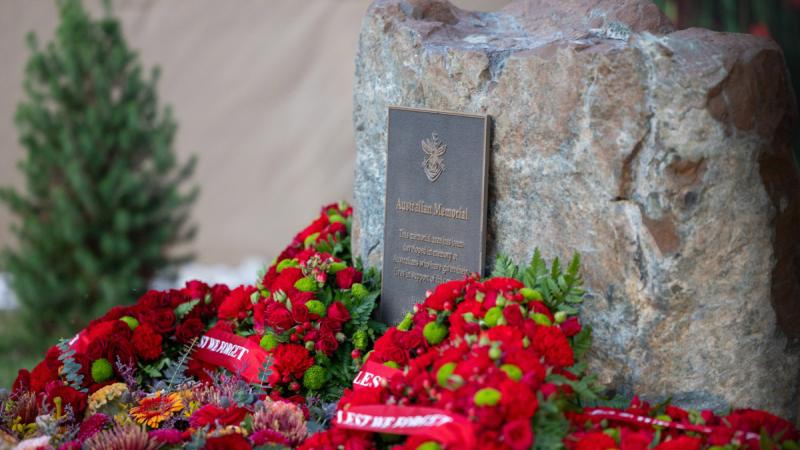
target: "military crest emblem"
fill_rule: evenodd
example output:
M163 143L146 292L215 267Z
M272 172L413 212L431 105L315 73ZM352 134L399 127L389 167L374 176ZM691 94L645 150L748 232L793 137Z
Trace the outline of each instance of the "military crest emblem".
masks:
M447 145L441 141L437 133L433 132L431 138L421 140L422 149L426 156L423 161L423 165L424 171L429 181L434 182L438 179L445 169L444 159L444 155L447 149Z

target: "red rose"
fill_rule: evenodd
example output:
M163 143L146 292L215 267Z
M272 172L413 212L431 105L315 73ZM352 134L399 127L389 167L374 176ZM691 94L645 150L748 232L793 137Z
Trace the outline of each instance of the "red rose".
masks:
M198 360L194 358L190 358L187 365L187 374L188 374L196 378L200 381L205 383L209 383L213 381L210 375L216 371L216 367L212 364L207 363Z
M136 351L133 346L132 341L127 337L120 335L114 335L109 337L108 344L106 351L105 358L109 360L114 368L118 370L117 366L118 362L126 366L131 367L135 366L137 360L136 355Z
M225 298L229 295L231 291L227 285L223 284L216 284L210 288L211 300L211 304L220 305Z
M354 268L352 267L348 267L342 270L341 270L336 273L336 283L339 289L344 289L342 290L350 289L354 283L360 283L362 280L362 273Z
M181 343L189 343L193 339L199 336L205 328L205 326L202 321L196 318L189 318L179 325L176 329L176 340Z
M327 214L323 214L315 220L308 226L302 230L296 235L294 240L298 242L303 243L307 237L315 233L319 233L330 223Z
M282 303L272 302L266 308L265 313L266 323L275 330L279 332L282 332L291 328L294 324L292 314Z
M174 331L176 319L173 310L170 306L169 308L164 308L140 311L138 319L139 319L140 323L151 325L157 333L164 334Z
M291 302L292 306L292 312L291 310L293 320L297 323L304 323L310 321L310 316L308 308L306 306L304 301L297 301L293 299Z
M60 381L56 381L47 384L45 391L47 402L54 411L56 407L55 398L61 398L61 409L62 415L70 407L76 419L80 420L87 406L87 395L71 387L63 385Z
M321 352L328 356L331 356L339 346L338 342L335 338L334 334L330 332L321 332L319 338L316 344L316 350Z
M30 390L31 382L31 376L30 372L26 369L20 369L16 378L12 386L12 394L17 395L21 394Z
M529 419L514 420L505 424L502 429L503 441L514 450L526 450L532 447L534 439Z
M51 346L48 350L45 357L45 361L49 368L54 370L58 370L63 364L59 358L61 354L61 350L56 346Z
M343 322L341 322L334 320L329 317L325 317L319 321L319 325L320 331L329 331L335 333L342 329Z
M172 301L165 292L150 290L137 300L137 304L143 311L162 308L168 308L172 306Z
M250 450L252 447L246 438L239 434L234 433L221 436L211 437L207 439L203 450Z
M582 327L577 317L569 317L566 321L561 324L560 327L564 334L568 337L574 336L580 332Z
M433 292L424 302L425 306L440 311L445 309L445 304L449 302L452 304L456 298L460 296L466 283L465 280L453 280L441 284L435 288Z
M133 346L138 356L145 360L152 360L158 358L162 352L162 336L156 332L151 326L145 323L138 326L134 332L132 340Z
M329 319L339 323L343 323L349 321L351 317L349 312L346 307L343 303L339 301L335 301L328 307L327 312L327 316Z
M298 280L304 277L302 270L296 267L288 267L283 269L271 285L265 285L265 287L274 293L280 290L290 296L298 291L294 286L294 285Z
M223 408L210 404L202 407L193 413L189 421L193 427L200 428L207 425L218 426L238 425L244 420L248 413L247 409L233 405L227 408Z
M519 305L515 304L510 304L503 309L503 315L505 319L509 326L517 327L521 326L525 318L523 317L522 312Z
M495 277L487 280L483 283L483 288L488 291L511 291L523 288L525 284L513 278Z
M682 436L663 442L656 447L655 450L698 450L702 447L702 442L699 438L695 438L686 436Z
M203 300L205 296L209 289L207 284L197 280L186 281L185 287L181 291L191 300L198 299Z
M273 363L273 372L278 374L285 375L287 374L292 375L296 378L301 378L305 372L313 363L313 359L308 351L304 346L296 344L282 344L277 346L273 353L274 360Z
M614 439L602 432L594 432L590 433L579 433L578 440L572 448L574 450L606 450L618 448L617 444Z
M58 374L57 370L50 369L44 361L42 361L30 372L30 383L31 391L36 392L42 392L47 384L50 382L58 379Z

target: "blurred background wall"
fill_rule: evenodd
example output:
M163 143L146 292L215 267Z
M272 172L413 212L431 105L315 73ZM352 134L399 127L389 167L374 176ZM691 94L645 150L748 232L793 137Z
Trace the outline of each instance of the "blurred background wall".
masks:
M157 63L163 69L159 90L162 99L173 106L179 125L176 146L179 155L198 154L199 164L195 179L203 191L192 212L200 231L193 245L199 262L234 264L249 256L271 259L301 226L308 222L323 203L352 198L354 147L351 119L354 61L360 22L370 0L195 0L191 1L115 0L116 13L122 20L127 40L139 52L147 68ZM13 124L14 111L22 96L21 83L28 52L24 42L27 31L35 30L43 41L49 39L57 22L53 0L1 0L0 13L0 185L21 185L22 178L14 163L23 156ZM772 35L782 44L798 88L800 0L659 0L655 1L680 27L696 26ZM507 4L510 0L453 0L456 5L469 9L492 10ZM9 212L0 206L0 247L9 242ZM98 0L85 0L98 13Z
M275 256L296 231L311 220L322 204L351 198L355 157L352 124L352 84L358 33L369 0L195 0L191 1L117 0L113 2L131 48L138 50L146 67L161 66L160 99L172 105L179 126L175 148L183 158L194 152L199 158L195 180L202 192L192 211L200 230L192 246L199 262L234 264L251 255L268 260ZM13 122L16 105L23 97L21 85L28 53L24 38L29 31L36 31L43 43L51 38L58 17L53 0L1 0L0 9L0 185L22 185L23 179L15 163L24 157ZM509 0L456 0L455 4L472 9L491 10L506 4ZM8 209L0 206L0 248L10 241ZM99 1L84 0L99 15Z

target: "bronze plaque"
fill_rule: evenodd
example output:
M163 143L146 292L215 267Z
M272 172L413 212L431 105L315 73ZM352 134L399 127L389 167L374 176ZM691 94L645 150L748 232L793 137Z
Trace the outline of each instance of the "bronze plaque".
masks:
M388 137L382 295L379 313L380 319L389 324L397 324L414 305L424 299L426 291L445 281L460 279L473 272L482 274L484 266L489 126L489 116L391 107L388 113Z

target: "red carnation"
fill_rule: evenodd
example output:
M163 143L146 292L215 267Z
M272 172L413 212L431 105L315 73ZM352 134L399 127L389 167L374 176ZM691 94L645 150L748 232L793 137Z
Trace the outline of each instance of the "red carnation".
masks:
M193 427L200 428L209 425L227 426L230 425L238 425L244 420L248 413L247 409L236 406L231 406L227 408L223 408L210 404L202 407L193 413L189 421Z
M614 439L607 435L601 432L593 432L591 433L581 433L579 436L579 440L571 447L567 447L573 450L604 450L615 449L618 447Z
M340 323L340 324L349 321L351 317L349 312L346 307L343 303L339 301L335 301L328 307L327 312L327 317L331 320Z
M301 378L305 372L313 363L313 359L308 351L304 346L296 344L281 344L274 350L273 355L274 359L273 366L273 372L278 374L285 375L287 374L292 375L296 378Z
M341 270L336 273L336 283L339 289L350 289L353 283L360 283L362 280L362 273L354 268L352 267L348 267L342 270Z
M528 450L533 444L534 438L529 419L522 419L509 422L504 425L502 430L503 440L506 444L514 450Z
M221 436L209 437L206 442L203 448L206 450L250 450L252 447L248 441L240 434L233 433Z
M162 308L168 308L172 307L172 302L166 292L151 290L142 295L137 302L137 305L144 311Z
M158 358L162 352L162 336L156 332L149 324L145 323L136 328L134 331L132 340L133 346L137 354L144 360L152 360Z
M205 328L205 326L201 320L197 318L189 318L179 325L176 329L176 340L181 343L187 343L200 335Z
M545 357L545 361L549 364L558 367L571 367L574 363L574 357L573 352L566 337L558 327L550 326L541 326L537 328L534 338L532 341L533 348Z
M699 438L695 438L686 436L682 436L663 442L656 447L655 450L698 450L702 447L702 442Z
M251 286L239 286L231 292L219 307L218 317L224 319L238 319L240 320L245 318L248 310L252 309L253 304L250 299L253 292L255 292L255 287Z
M506 409L506 418L511 419L523 419L527 420L531 419L538 408L538 400L532 391L525 386L517 382L509 380L504 380L500 386L501 400Z

